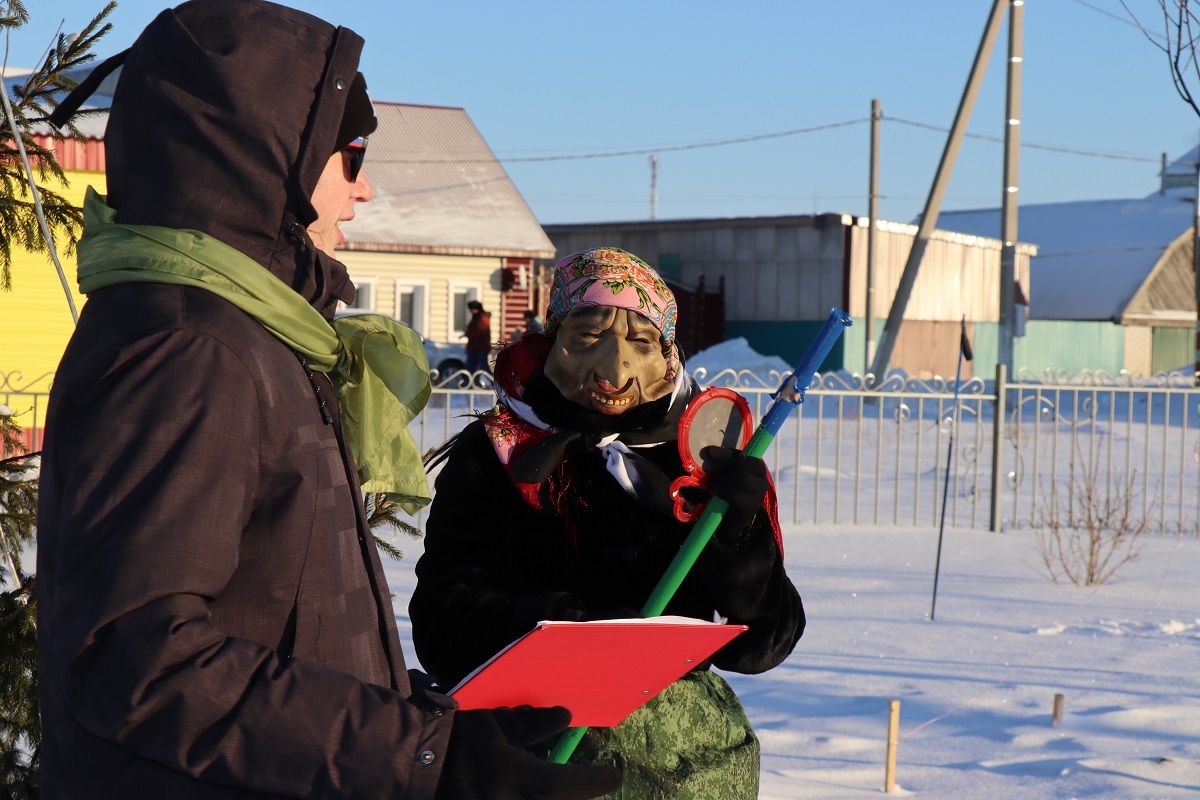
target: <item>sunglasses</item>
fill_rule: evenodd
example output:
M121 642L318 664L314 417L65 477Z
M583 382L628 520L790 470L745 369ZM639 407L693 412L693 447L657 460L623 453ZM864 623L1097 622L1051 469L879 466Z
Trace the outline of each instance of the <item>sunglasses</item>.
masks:
M349 175L351 182L356 181L360 173L364 163L367 146L368 137L360 136L351 141L343 148L343 152L347 154L349 158Z

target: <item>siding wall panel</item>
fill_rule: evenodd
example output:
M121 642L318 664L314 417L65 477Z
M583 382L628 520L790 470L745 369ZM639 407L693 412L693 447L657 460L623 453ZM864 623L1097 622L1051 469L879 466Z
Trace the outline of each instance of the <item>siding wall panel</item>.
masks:
M482 290L481 302L492 315L494 337L498 338L502 332L500 280L501 259L496 257L443 256L348 251L339 251L338 257L347 267L352 278L374 278L377 289L374 311L391 316L396 316L394 285L397 279L427 280L429 285L429 316L426 335L430 340L462 344L464 340L451 338L449 309L451 284L457 282L478 283Z
M1090 322L1043 320L1029 320L1025 336L1015 340L1014 362L1018 370L1027 369L1040 377L1046 369L1065 370L1068 375L1073 375L1084 369L1117 373L1123 368L1125 351L1125 330L1119 325L1109 322Z

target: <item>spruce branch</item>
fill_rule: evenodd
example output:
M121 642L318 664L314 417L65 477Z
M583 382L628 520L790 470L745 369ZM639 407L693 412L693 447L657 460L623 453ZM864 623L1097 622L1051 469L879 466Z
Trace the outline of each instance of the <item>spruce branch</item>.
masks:
M377 533L378 529L390 526L414 539L420 539L422 534L419 529L401 519L399 507L385 495L372 493L365 496L364 500L373 537L378 548L392 559L399 560L403 557L402 551Z
M105 21L117 5L110 1L77 35L58 34L41 65L10 93L14 121L26 152L35 171L47 224L65 243L65 252L72 253L77 243L82 223L82 211L46 185L66 186L68 182L52 148L39 145L34 133L53 133L45 122L57 101L78 84L66 73L95 59L94 48L99 39L111 30L111 24ZM0 128L0 289L11 290L11 264L14 245L32 252L49 253L49 245L43 239L17 145L6 118ZM0 0L0 28L5 36L5 63L7 63L8 37L11 31L28 21L28 15L20 0ZM104 111L100 109L82 109L67 122L68 134L78 139L83 138L77 126L78 119ZM2 90L9 91L6 81Z
M28 22L28 13L20 0L0 0L0 29L12 29L20 27Z
M32 800L39 796L39 769L41 730L38 701L36 614L36 577L22 573L21 555L35 538L38 501L38 473L35 467L39 454L26 452L22 432L7 405L0 407L0 577L17 588L0 592L0 796ZM44 124L54 101L77 85L65 72L90 62L96 42L112 28L105 20L117 4L109 2L76 37L57 35L42 64L11 92L7 80L0 87L12 101L12 120L5 118L0 126L0 288L11 289L11 264L14 245L32 252L50 254L50 244L43 238L15 134L30 160L35 173L47 225L70 253L77 244L83 213L48 185L61 186L68 184L52 147L39 145L34 133L55 133ZM30 19L22 0L0 0L0 32L4 37L3 65L7 65L9 36ZM70 135L81 137L74 120L91 112L84 111L69 122Z
M37 699L38 691L35 588L32 582L17 591L0 592L0 662L0 796L33 800L38 797L41 729Z
M7 406L0 408L0 497L0 579L16 588L0 592L0 797L37 798L41 731L38 704L35 577L22 574L21 553L35 537L37 504L37 471L30 468L37 455L26 452L21 429Z

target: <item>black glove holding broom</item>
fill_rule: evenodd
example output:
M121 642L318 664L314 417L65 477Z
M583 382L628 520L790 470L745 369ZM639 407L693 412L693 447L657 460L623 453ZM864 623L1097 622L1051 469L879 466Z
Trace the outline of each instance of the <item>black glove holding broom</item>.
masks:
M714 596L722 599L718 610L732 621L747 620L755 615L779 555L772 528L763 505L770 483L767 467L763 460L731 448L708 446L702 452L706 474L706 486L712 494L730 504L720 525L696 565Z

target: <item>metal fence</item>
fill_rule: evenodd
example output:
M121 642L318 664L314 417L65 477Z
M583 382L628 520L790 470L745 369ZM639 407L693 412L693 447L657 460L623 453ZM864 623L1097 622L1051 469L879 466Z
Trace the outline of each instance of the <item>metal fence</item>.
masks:
M1200 533L1200 392L1192 375L1166 374L1144 377L1085 372L1078 375L1021 373L1013 381L970 379L961 383L956 404L953 380L912 380L895 373L877 385L869 377L837 373L815 376L805 402L784 427L766 456L776 482L782 521L820 525L935 526L940 518L950 436L955 441L945 519L953 527L1000 530L1090 523L1108 525L1131 519L1152 531ZM435 386L426 409L410 428L422 453L441 444L495 403L489 375L460 373L443 377ZM694 373L701 386L727 386L745 395L757 420L767 409L783 375L727 370L714 374ZM51 374L27 381L20 373L0 373L0 401L16 411L18 420L43 420ZM34 424L27 440L34 450L40 445L40 424Z
M1131 516L1152 531L1200 533L1200 392L1192 375L1169 374L1141 377L1088 371L1075 376L1021 372L1013 382L974 378L961 382L956 403L953 380L913 380L896 373L876 385L870 376L838 374L816 375L803 404L784 427L766 456L776 482L781 520L815 525L934 526L940 520L951 434L955 443L946 498L946 523L952 527L1002 530L1059 524L1077 527L1088 514L1103 526ZM413 426L422 450L440 444L494 402L486 376L458 374L434 389L429 409ZM745 396L757 420L766 411L783 374L728 370L710 375L701 370L694 373L700 385L732 387Z
M1162 373L1148 378L1087 371L1071 378L1055 372L1038 376L1022 372L1001 399L1007 404L1001 428L1005 457L1000 494L1001 518L1004 526L1042 528L1052 524L1074 527L1094 523L1105 529L1124 524L1162 533L1200 533L1200 391L1194 374Z
M956 454L947 511L947 524L973 526L987 523L989 510L986 456L990 451L990 433L983 419L994 398L985 393L985 384L976 378L962 383L956 407L952 382L940 380L913 381L894 374L876 387L867 377L834 373L815 376L802 405L784 426L766 458L775 478L782 520L822 524L919 525L936 524L941 510L943 473L951 433L956 438ZM697 372L700 384L726 386L746 395L757 418L770 406L770 396L784 376L727 370L710 376Z
M46 373L38 377L29 379L20 370L0 373L0 404L7 406L16 422L25 432L23 445L29 451L40 449L50 386L54 373Z

